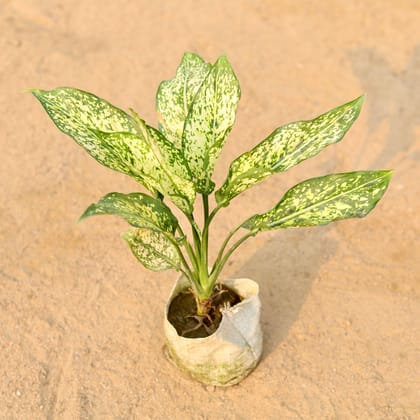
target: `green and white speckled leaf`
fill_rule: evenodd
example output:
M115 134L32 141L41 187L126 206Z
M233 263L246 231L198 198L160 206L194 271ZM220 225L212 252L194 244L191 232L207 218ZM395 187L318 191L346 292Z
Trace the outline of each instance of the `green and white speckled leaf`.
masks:
M195 196L195 191L188 165L180 151L174 147L161 133L145 124L137 115L131 116L92 94L71 88L59 88L51 91L33 90L33 94L37 97L59 129L70 136L100 163L108 167L132 176L156 195L157 191L167 196L184 212L191 213Z
M155 169L149 168L147 172L147 177L156 181L155 188L165 196L167 196L184 212L191 214L193 210L193 205L196 194L190 171L187 163L181 151L174 147L172 143L165 138L159 131L154 128L147 125L133 111L133 116L136 121L139 135L144 139L146 145L142 146L144 150L150 150L150 158L143 161L143 167L153 164ZM140 155L143 152L138 144L134 146Z
M194 185L191 181L185 178L181 178L176 172L182 168L182 160L178 159L181 155L158 131L150 127L144 126L143 131L136 134L126 133L97 133L100 138L106 143L111 144L124 144L128 152L122 159L132 159L134 172L147 180L148 184L168 198L184 212L191 213L195 195ZM184 166L185 171L184 174L186 177L188 173Z
M185 121L196 93L209 72L211 65L207 63L200 57L192 52L185 53L177 70L175 78L161 82L158 89L156 97L156 109L159 114L159 129L177 148L181 149L182 145L182 135Z
M228 205L230 200L245 190L275 173L284 171L313 156L329 145L339 142L357 118L360 112L364 97L362 96L354 100L331 110L319 116L313 120L294 122L278 128L264 140L251 150L243 154L233 161L230 167L228 176L221 188L216 193L216 201L222 205Z
M71 137L102 165L133 177L156 195L155 190L134 167L136 162L129 148L121 137L117 139L111 139L99 133L113 133L118 132L137 133L137 125L133 118L123 111L115 107L108 102L90 93L73 88L63 87L48 91L35 89L31 91L45 109L57 127L63 132Z
M280 228L324 225L337 220L349 218L364 217L372 210L383 195L390 181L392 172L384 169L379 171L362 171L336 174L310 179L298 184L290 189L273 209L263 214L253 216L241 226L252 231L261 231Z
M235 113L240 97L240 88L239 83L226 57L222 56L216 62L201 85L195 97L185 122L182 141L182 148L192 174L196 184L196 190L201 193L208 194L214 190L214 184L211 179L215 164L224 144L225 140L233 125L235 117Z
M163 233L147 229L131 229L124 234L123 237L128 244L131 250L136 257L144 266L144 267L153 271L158 271L170 269L174 269L178 270L180 267L180 258L175 246Z
M165 231L173 234L179 222L168 207L159 200L142 193L135 193L125 194L114 192L108 194L100 199L97 204L91 204L79 219L82 220L88 217L96 215L115 215L123 218L131 225L138 228L146 228Z

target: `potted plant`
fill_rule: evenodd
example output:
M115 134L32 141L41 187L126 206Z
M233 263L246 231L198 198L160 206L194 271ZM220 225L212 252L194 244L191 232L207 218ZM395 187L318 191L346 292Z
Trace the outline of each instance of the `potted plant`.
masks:
M204 383L216 385L232 385L244 378L257 364L262 352L262 336L260 326L260 304L257 284L249 279L222 280L220 274L230 256L244 241L260 232L273 229L322 225L341 219L366 216L381 198L390 182L391 171L386 170L339 173L306 180L289 189L271 210L248 218L233 228L224 241L214 262L208 260L209 233L214 217L238 195L271 175L284 171L317 154L324 148L341 140L358 116L363 102L362 96L310 120L295 122L277 128L264 140L232 161L225 182L216 190L212 177L215 164L234 122L240 91L239 83L226 57L222 56L212 66L194 53L185 53L174 78L161 83L156 95L156 108L159 114L159 129L151 127L132 110L129 114L90 93L67 87L50 90L32 90L58 128L71 137L101 164L133 177L150 192L110 193L88 207L80 219L95 215L110 214L122 217L132 226L123 236L137 259L147 268L154 271L176 269L180 274L166 306L164 327L169 358L179 367ZM199 226L195 211L197 194L202 198L203 223ZM185 217L184 223L179 223L169 205L175 205ZM214 192L216 205L210 209L209 196ZM185 222L191 227L191 239L186 235Z

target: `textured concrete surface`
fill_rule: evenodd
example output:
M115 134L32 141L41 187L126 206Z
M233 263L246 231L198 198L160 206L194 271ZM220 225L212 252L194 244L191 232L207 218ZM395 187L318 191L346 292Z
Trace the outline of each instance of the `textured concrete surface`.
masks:
M419 373L420 289L419 285L420 33L420 6L418 1L226 1L123 1L4 0L0 2L0 87L1 156L0 175L0 419L166 419L170 418L195 419L414 419L420 417ZM312 159L250 190L217 216L211 240L212 256L229 227L254 213L270 208L287 188L308 177L357 169L394 168L394 179L383 200L367 219L343 221L326 227L270 232L244 244L223 275L250 277L259 282L262 294L265 347L262 361L252 375L237 386L227 389L207 388L181 375L164 357L162 319L166 299L176 276L174 272L149 273L137 262L119 236L127 226L112 216L75 223L86 207L109 191L131 192L140 189L132 179L100 166L71 140L56 129L34 98L23 89L29 87L75 86L92 92L125 109L133 106L146 121L155 125L154 94L160 80L171 78L185 50L195 51L211 62L224 52L230 57L243 91L235 126L218 163L216 181L222 183L231 160L286 122L313 117L366 91L367 97L361 116L344 140Z

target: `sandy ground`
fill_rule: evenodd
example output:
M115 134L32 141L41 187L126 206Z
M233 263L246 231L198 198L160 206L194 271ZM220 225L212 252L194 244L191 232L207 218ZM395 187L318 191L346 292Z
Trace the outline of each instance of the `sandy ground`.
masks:
M0 5L0 120L1 126L0 281L0 419L413 419L420 418L419 351L420 311L419 263L420 55L420 4L417 0L337 1L127 1L1 0ZM165 301L176 276L175 272L149 273L137 262L119 236L127 226L112 216L75 223L87 206L109 191L132 192L139 188L133 180L102 167L54 127L33 97L22 90L27 87L52 88L65 85L89 90L123 108L133 107L150 123L155 124L154 95L159 81L172 77L184 50L196 51L211 62L225 52L236 70L243 92L236 123L217 167L216 182L223 182L230 161L286 122L313 117L366 91L367 98L362 115L341 144L329 148L319 156L248 191L216 219L211 248L212 256L227 229L251 214L270 208L288 187L308 177L357 169L394 168L396 173L384 199L367 219L344 221L327 227L271 232L246 243L224 272L225 276L248 276L261 283L265 348L262 361L254 373L239 385L225 390L202 386L181 375L163 356L162 320Z

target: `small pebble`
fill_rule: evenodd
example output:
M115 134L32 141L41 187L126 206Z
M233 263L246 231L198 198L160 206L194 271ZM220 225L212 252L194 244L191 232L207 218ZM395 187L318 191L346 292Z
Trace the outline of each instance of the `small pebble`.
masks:
M20 390L18 390L17 389L16 394L19 398L21 395L21 394Z

